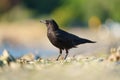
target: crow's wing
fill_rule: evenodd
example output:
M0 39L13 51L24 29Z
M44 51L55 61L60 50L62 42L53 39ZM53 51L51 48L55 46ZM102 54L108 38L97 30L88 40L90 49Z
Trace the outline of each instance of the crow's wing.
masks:
M74 35L70 33L66 32L62 30L58 30L60 31L57 31L56 36L58 41L62 42L60 43L68 44L74 47L74 46L78 45L79 42L80 44L80 39L83 40L77 36Z
M68 33L64 31L59 30L57 31L56 32L56 38L60 41L65 42L70 41L69 36L68 38Z
M79 37L73 34L66 32L62 30L58 30L60 31L57 31L56 36L59 42L60 40L61 42L66 44L70 44L74 46L85 43L92 43L92 41L82 38Z

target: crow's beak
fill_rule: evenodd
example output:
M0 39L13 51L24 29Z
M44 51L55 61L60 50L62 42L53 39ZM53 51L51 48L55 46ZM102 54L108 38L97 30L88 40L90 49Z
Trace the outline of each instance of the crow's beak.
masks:
M40 22L46 24L46 21L44 20L40 20Z

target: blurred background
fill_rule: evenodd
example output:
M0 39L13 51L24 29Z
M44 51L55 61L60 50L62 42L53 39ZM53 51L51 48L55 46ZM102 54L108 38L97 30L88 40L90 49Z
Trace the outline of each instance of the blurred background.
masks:
M39 22L42 18L43 20L48 19L55 19L62 29L66 30L81 37L89 39L98 42L95 44L88 44L80 45L78 48L70 50L70 54L73 55L82 54L98 55L105 54L109 53L109 49L112 47L118 47L120 44L120 4L120 0L68 0L49 0L51 1L45 0L0 0L0 52L1 54L4 49L7 49L12 55L17 57L27 53L33 53L40 56L45 57L54 56L58 55L59 50L55 48L48 40L46 34L46 29L45 25Z

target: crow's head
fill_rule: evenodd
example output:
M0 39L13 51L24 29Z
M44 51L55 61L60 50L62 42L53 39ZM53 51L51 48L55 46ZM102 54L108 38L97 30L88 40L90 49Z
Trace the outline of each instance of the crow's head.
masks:
M49 29L53 29L54 30L58 29L58 26L56 22L54 21L56 20L50 19L48 20L40 20L40 22L46 24L47 28Z

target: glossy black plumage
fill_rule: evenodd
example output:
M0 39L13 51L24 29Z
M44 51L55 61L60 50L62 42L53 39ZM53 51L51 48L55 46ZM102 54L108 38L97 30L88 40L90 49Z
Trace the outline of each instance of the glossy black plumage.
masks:
M59 56L57 57L57 61L58 60L62 53L62 50L66 49L64 50L66 50L66 54L64 58L65 60L67 58L68 54L68 50L72 48L75 48L77 45L87 43L94 43L96 42L87 39L81 38L73 34L67 32L59 28L59 27L56 22L52 19L50 20L46 20L42 21L44 20L39 21L45 24L46 24L47 28L47 34L48 38L53 45L58 48L59 48L60 52Z

